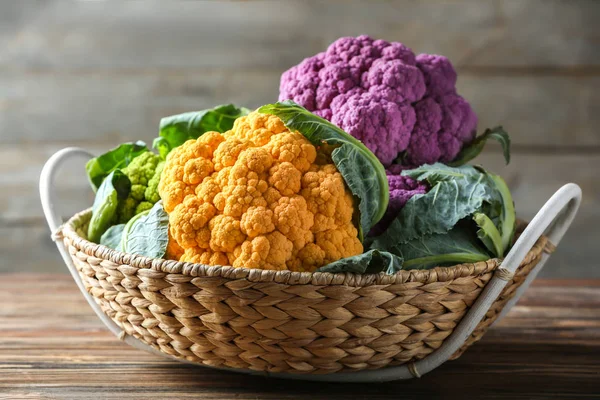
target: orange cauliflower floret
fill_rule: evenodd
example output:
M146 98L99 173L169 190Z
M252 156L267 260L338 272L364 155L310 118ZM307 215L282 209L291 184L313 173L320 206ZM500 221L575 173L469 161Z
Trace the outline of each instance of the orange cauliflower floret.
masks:
M177 243L170 233L169 232L169 237L168 244L166 249L165 258L168 259L174 260L178 260L182 257L184 253L184 249Z
M236 120L232 130L223 133L209 132L176 148L168 155L158 189L169 217L172 250L169 255L182 261L238 267L281 270L311 271L336 260L362 253L363 249L352 221L354 212L353 197L345 185L344 179L326 154L321 154L301 133L289 131L278 117L254 112Z

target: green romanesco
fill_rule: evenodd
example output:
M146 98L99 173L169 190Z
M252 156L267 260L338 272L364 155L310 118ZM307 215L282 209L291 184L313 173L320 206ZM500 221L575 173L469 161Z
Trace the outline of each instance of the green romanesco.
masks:
M137 157L126 167L121 170L128 177L131 182L131 191L129 195L126 199L120 201L117 212L118 223L125 223L130 220L133 216L150 209L160 199L157 188L164 165L164 161L161 160L159 156L151 152L145 152Z
M158 191L158 187L163 169L164 169L165 161L160 161L157 165L153 177L149 181L147 186L145 190L144 196L147 202L153 204L159 201L160 197Z

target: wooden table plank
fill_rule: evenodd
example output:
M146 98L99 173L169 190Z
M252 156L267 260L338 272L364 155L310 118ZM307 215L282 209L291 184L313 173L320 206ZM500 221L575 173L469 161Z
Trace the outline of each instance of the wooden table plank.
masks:
M333 384L298 382L255 377L191 366L157 357L134 349L117 340L101 324L87 305L69 276L55 275L9 274L0 277L0 399L36 398L87 399L111 398L178 399L194 398L211 399L295 399L299 398L358 399L437 398L508 398L512 399L563 398L599 398L600 391L600 280L574 281L538 280L508 316L459 359L448 363L420 379L379 384Z

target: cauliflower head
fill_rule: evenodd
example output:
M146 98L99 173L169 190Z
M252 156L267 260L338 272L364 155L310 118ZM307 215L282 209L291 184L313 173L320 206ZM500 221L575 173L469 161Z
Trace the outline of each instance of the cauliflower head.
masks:
M158 192L158 186L164 165L159 156L151 152L144 152L132 160L130 164L123 168L122 172L128 177L131 182L131 191L129 195L126 199L120 201L117 210L117 217L118 223L125 223L130 220L133 216L150 209L160 198Z
M385 166L389 166L402 153L402 163L406 165L420 165L425 163L448 162L455 158L463 146L474 139L477 122L477 117L467 101L456 93L457 74L447 57L425 54L416 55L401 43L376 40L364 35L357 37L343 37L332 43L326 51L305 59L299 64L284 72L281 78L279 100L291 99L313 112L327 119L363 142L380 160Z
M362 253L363 249L353 222L354 206L352 196L339 172L323 150L315 148L301 133L289 131L277 116L254 112L236 120L232 129L224 133L208 132L196 140L190 140L171 151L167 157L158 187L165 211L169 214L170 234L184 253L173 251L168 254L178 254L180 261L250 268L301 271L313 271L322 266L342 258Z

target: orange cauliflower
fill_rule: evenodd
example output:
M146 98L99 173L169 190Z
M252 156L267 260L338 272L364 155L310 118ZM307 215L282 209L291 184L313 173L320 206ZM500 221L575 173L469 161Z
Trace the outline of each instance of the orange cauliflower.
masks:
M354 209L353 198L342 176L328 156L311 144L301 133L289 131L277 116L254 112L236 120L232 129L224 133L208 132L196 140L189 140L168 154L158 189L169 217L170 235L183 252L173 244L170 256L182 261L250 268L301 271L312 271L333 261L363 253L363 248L353 221Z

